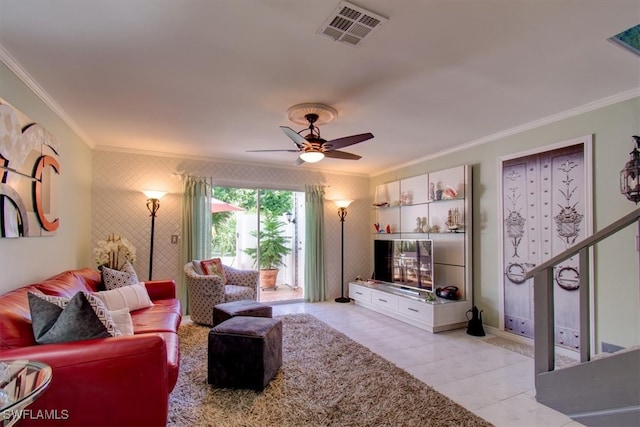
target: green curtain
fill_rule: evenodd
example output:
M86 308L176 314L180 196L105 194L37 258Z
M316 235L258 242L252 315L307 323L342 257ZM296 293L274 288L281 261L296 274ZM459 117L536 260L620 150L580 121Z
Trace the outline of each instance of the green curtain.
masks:
M326 282L325 267L325 245L324 238L325 234L324 219L324 186L318 185L305 185L305 211L306 215L305 236L305 301L310 302L318 302L328 300L328 291Z
M182 266L195 259L209 259L211 254L212 226L212 215L211 206L212 188L207 178L186 176L183 181L182 214L182 240L180 261ZM184 314L189 314L188 301L188 292L185 273L181 273L181 285L179 291L179 297L182 303Z

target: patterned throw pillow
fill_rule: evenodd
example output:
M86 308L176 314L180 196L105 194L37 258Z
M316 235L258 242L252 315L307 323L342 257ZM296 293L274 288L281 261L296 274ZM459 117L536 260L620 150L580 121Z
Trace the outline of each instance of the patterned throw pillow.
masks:
M118 329L105 305L97 298L92 295L82 292L78 292L70 299L55 297L29 292L28 297L32 321L32 326L36 342L40 344L59 343L123 335Z
M106 267L102 267L102 279L106 289L109 290L119 288L119 287L131 285L139 283L137 275L131 264L127 260L120 270L117 270Z
M120 269L120 271L130 274L135 277L136 281L138 281L138 277L132 265L129 261L126 261Z
M219 258L213 258L215 259L205 260L201 261L202 269L205 275L216 276L220 277L226 285L226 278L222 264L221 259Z

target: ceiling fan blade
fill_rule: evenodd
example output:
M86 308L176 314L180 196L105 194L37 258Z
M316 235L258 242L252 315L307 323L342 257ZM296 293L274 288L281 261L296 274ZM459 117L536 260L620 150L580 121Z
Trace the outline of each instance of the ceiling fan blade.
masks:
M323 144L325 150L334 150L343 148L352 145L365 141L374 137L372 133L364 133L362 134L354 135L346 137L340 138L328 141Z
M324 153L325 157L332 158L350 160L357 160L361 158L361 156L346 152L334 150L330 150L332 151L324 151Z
M301 165L305 163L305 162L302 158L298 157L295 162L295 165Z
M299 147L303 146L307 141L307 140L292 129L288 127L284 126L280 126L280 127L284 133L292 139L295 144Z
M295 153L299 152L299 150L293 149L269 149L265 150L246 150L246 152L291 152Z

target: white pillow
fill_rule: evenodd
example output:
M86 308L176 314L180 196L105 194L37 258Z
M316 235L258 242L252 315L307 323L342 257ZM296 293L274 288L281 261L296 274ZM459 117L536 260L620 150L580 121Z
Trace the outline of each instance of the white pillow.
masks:
M110 311L126 308L132 311L153 306L153 304L144 285L140 283L133 285L120 287L112 290L97 292L94 293L95 296L101 299Z
M131 316L128 308L124 308L112 311L109 311L113 321L122 334L123 335L133 335L133 325Z

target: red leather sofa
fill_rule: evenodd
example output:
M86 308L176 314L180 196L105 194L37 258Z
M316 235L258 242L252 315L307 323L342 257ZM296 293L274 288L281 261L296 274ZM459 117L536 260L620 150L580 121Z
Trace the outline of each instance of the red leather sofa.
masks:
M0 296L0 360L27 359L43 362L52 367L53 377L48 389L29 406L29 415L18 422L17 426L41 425L52 426L166 426L169 394L177 382L180 358L179 343L177 333L181 320L181 304L176 297L174 281L148 281L145 285L154 306L131 312L135 335L103 338L56 344L37 345L34 339L27 296L27 291L36 289L48 295L71 297L79 291L95 292L101 285L100 272L90 269L79 269L64 272L44 281L17 289Z

